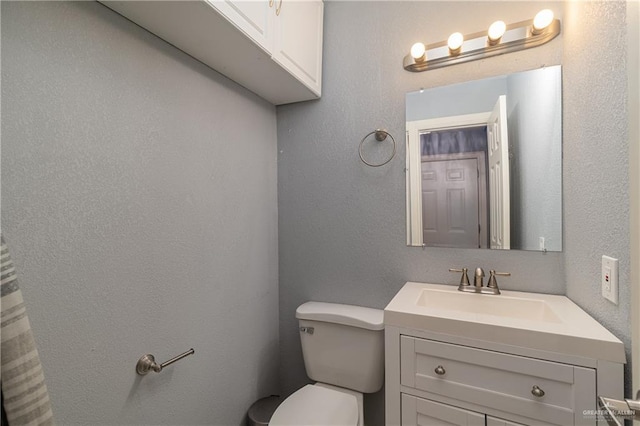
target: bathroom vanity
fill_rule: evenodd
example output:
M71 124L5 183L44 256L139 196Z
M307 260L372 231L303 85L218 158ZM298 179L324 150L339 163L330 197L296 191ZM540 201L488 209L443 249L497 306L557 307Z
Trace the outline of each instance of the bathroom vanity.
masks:
M547 424L551 425L596 424L597 395L612 395L623 398L623 370L625 355L623 344L601 325L567 298L563 296L506 291L499 295L491 295L459 292L455 286L407 282L384 310L385 336L386 425L413 425L449 422L458 425L518 425Z

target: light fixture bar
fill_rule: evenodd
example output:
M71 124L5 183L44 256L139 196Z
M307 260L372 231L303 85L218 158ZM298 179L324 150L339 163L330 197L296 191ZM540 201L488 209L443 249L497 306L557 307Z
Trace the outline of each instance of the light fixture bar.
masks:
M493 56L539 46L550 41L560 33L560 21L556 18L548 27L534 35L532 19L508 25L502 38L495 44L490 44L486 31L474 33L464 36L464 41L457 54L452 54L446 41L428 45L423 60L417 59L410 54L405 56L403 64L405 70L413 72L420 72L439 68L470 61L487 58Z

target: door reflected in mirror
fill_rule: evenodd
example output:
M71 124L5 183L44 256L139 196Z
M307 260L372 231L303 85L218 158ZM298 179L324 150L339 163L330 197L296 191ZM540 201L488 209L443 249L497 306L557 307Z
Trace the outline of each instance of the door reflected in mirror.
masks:
M555 66L541 69L409 93L406 98L407 138L407 245L420 246L562 251L562 214L561 67Z

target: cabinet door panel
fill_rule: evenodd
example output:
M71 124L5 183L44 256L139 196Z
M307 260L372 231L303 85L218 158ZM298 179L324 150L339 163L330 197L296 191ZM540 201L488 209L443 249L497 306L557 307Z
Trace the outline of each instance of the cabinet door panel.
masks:
M277 7L280 7L280 14L276 17L274 25L275 29L273 59L313 90L319 94L321 90L323 27L323 2L319 0L275 0Z
M227 0L206 0L210 5L216 9L238 28L266 51L272 54L273 46L273 36L272 31L274 14L273 9L268 0L247 1Z
M415 397L407 394L402 394L402 426L485 426L485 416L482 414L435 402Z
M490 416L486 416L486 426L526 426L519 423L512 422L507 420L501 419L494 417Z

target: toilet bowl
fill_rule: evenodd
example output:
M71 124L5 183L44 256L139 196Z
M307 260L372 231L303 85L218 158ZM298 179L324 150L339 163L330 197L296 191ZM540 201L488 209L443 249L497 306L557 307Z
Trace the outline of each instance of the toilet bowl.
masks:
M382 310L349 305L318 302L307 302L296 309L304 361L307 374L315 383L303 387L288 397L275 411L269 423L270 426L331 425L364 426L363 393L373 393L381 390L384 380L384 327Z
M306 385L285 400L275 411L269 423L270 426L275 425L282 426L287 425L292 426L311 425L359 425L358 420L361 415L362 395L348 390L330 386L320 383Z

